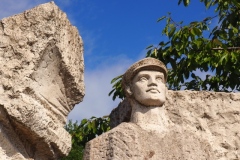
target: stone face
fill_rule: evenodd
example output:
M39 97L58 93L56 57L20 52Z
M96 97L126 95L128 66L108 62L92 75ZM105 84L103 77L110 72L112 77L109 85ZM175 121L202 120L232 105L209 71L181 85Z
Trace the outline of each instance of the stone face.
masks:
M76 28L71 25L66 15L52 2L35 7L22 13L11 17L5 18L0 21L0 73L1 77L0 82L0 159L58 159L63 156L68 154L71 148L71 138L64 128L67 116L73 108L75 104L81 102L84 96L84 79L83 75L84 71L83 54L83 43Z
M132 88L133 95L136 101L141 104L147 106L161 106L165 103L166 97L166 93L167 89L165 83L163 83L164 81L164 74L160 72L156 71L152 71L145 70L138 72L135 76L132 81L131 90Z
M240 157L240 114L240 93L204 92L190 91L168 91L168 96L165 105L168 115L173 123L183 129L184 128L190 132L194 133L196 136L200 137L206 141L211 145L213 152L218 160L222 160L239 159ZM116 127L117 128L120 123L130 121L131 109L129 102L125 99L118 107L114 109L110 115L111 123L112 133Z
M142 70L154 71L158 71L164 74L164 81L166 84L167 78L167 69L163 62L160 61L154 58L148 57L138 61L129 67L128 69L123 76L122 81L122 87L126 97L130 97L133 95L127 90L129 90L129 86L132 82L133 77L135 77L138 72Z

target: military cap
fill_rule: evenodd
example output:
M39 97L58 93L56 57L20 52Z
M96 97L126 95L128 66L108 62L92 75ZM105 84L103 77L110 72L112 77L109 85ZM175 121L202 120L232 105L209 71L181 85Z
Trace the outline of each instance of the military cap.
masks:
M145 70L152 70L162 72L164 74L165 82L167 81L167 70L165 64L159 60L155 58L147 57L149 58L145 58L139 61L138 61L131 66L130 67L125 73L123 76L122 81L122 83L123 91L125 87L130 84L135 75L140 71Z

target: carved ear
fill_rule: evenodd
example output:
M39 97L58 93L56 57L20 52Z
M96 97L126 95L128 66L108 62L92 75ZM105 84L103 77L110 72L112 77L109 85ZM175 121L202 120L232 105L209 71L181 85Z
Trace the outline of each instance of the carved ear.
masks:
M130 96L133 94L129 85L128 87L127 85L126 90L127 94Z

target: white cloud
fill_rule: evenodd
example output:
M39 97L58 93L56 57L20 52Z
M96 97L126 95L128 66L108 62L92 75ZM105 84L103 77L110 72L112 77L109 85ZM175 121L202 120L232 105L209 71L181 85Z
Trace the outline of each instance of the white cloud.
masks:
M89 57L89 60L91 56L91 60L94 56L92 56L93 52L97 47L97 42L100 38L102 36L98 33L97 35L94 31L86 29L85 27L80 27L79 32L79 33L82 37L84 42L84 51L85 57Z
M43 3L49 2L51 0L1 0L0 11L0 19L3 19L1 18L12 16L12 15L21 13L26 10L34 7Z
M92 70L86 70L85 75L85 83L86 89L85 96L83 100L80 104L76 105L69 115L68 118L74 121L81 121L81 119L85 118L89 118L92 116L101 117L99 116L109 115L112 109L116 107L120 101L120 99L113 101L111 97L108 96L108 94L111 90L112 86L110 82L113 78L124 73L127 68L134 62L127 57L119 55L121 56L113 57L109 58L100 64L98 64L98 67Z

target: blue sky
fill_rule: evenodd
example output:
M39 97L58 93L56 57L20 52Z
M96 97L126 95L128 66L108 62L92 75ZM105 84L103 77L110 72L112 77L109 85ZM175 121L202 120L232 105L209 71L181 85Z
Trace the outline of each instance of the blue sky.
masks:
M79 121L84 118L89 118L92 116L98 116L96 117L107 115L117 106L120 100L112 101L108 94L111 89L111 79L123 73L131 64L140 59L145 57L146 52L145 48L152 44L156 44L166 38L161 36L161 32L166 22L157 23L157 19L167 14L167 12L171 12L174 20L179 21L190 22L196 20L202 20L208 16L213 16L212 13L208 13L205 9L204 5L197 0L192 2L189 7L177 6L178 0L137 0L139 1L128 0L57 0L53 1L59 6L62 11L66 13L72 24L78 28L79 32L83 39L84 43L85 77L86 95L82 103L78 104L69 115L69 119L75 120ZM49 0L1 0L0 11L0 19L19 13L43 3L49 2Z

